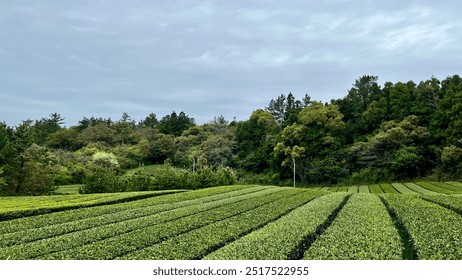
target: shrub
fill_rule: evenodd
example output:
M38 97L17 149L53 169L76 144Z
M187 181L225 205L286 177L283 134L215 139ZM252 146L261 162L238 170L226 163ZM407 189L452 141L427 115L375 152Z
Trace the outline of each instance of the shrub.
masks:
M453 175L461 177L462 175L462 148L461 148L454 146L450 146L444 148L441 154L442 167L443 171Z
M342 182L342 183L347 184L364 184L377 183L382 182L393 181L394 179L393 175L386 169L384 168L372 168L368 167L361 170L357 172L354 172L351 176L346 182Z
M154 186L154 180L151 175L144 174L140 172L137 172L133 174L134 175L124 177L120 179L123 191L130 191L128 192L137 191L146 191L158 189Z
M82 193L96 193L115 192L119 191L119 181L116 174L109 170L102 168L96 168L86 173L86 177L84 183L84 185L80 187L79 192Z
M175 189L197 189L223 185L232 185L236 183L236 177L232 169L228 168L218 168L216 171L209 168L204 168L195 173L173 167L167 164L164 168L160 168L152 175L146 174L139 171L131 175L121 176L117 176L114 170L94 166L87 174L84 181L85 185L78 190L82 193L93 193L114 192L135 191L162 190Z

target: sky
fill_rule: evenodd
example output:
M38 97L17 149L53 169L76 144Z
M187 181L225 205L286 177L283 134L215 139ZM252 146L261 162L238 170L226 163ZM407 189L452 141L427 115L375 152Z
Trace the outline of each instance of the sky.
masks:
M462 1L396 1L357 1L339 0L307 1L235 0L231 1L175 0L40 0L0 0L0 121L14 126L28 119L37 120L56 112L65 118L65 126L75 125L84 117L101 117L119 120L125 111L137 122L154 112L159 119L170 113L183 111L200 125L222 115L228 120L247 120L254 110L263 108L279 95L291 92L300 99L307 93L315 100L326 102L346 96L356 79L364 75L378 76L379 84L413 81L417 83L435 77L441 80L462 72L462 30Z

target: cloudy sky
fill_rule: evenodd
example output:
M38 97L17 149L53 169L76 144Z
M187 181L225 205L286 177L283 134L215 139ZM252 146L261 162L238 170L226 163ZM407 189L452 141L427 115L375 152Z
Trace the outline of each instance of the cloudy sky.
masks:
M253 110L265 107L273 97L292 92L299 98L308 93L316 100L329 101L334 98L343 98L357 78L363 75L377 75L380 83L412 80L417 83L433 76L441 80L450 75L462 74L462 30L462 1L356 1L340 0L306 1L235 0L231 1L168 0L0 0L0 120L14 126L26 119L40 119L56 111L65 117L67 126L74 125L85 116L120 118L125 111L138 121L153 111L159 118L174 111L183 111L200 124L212 120L214 116L224 115L230 121L234 116L239 120L246 120Z

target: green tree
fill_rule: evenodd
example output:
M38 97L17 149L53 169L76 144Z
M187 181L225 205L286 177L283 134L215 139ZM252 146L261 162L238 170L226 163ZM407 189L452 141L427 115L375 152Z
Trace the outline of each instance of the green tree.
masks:
M156 134L154 140L150 144L150 152L148 157L150 162L158 164L163 162L168 159L172 160L174 158L175 150L175 137L172 135L168 135L161 133Z
M119 168L119 163L116 156L112 153L110 153L102 151L99 151L92 155L92 163L103 168L113 170L118 170Z
M452 146L444 147L441 154L441 159L443 171L452 175L454 175L460 178L462 174L462 148L458 147L454 145L450 145Z
M116 141L115 132L108 124L104 122L100 122L94 126L90 126L86 128L81 132L77 138L79 145L84 146L97 142L106 145L113 145Z
M370 103L362 114L359 126L365 131L370 132L368 131L373 131L380 127L381 124L388 118L387 107L387 103L386 99L382 97L378 100L375 100Z
M276 121L283 127L291 124L297 121L297 117L301 110L311 104L311 98L307 93L302 100L296 100L293 94L289 93L287 97L283 94L282 94L275 99L276 100L272 99L269 104L265 109L267 111L271 113Z
M122 146L126 144L135 144L140 141L141 137L141 134L136 131L135 128L135 123L128 114L129 113L123 113L122 118L118 121L114 123L111 127L114 131L114 138L116 142L121 144Z
M79 132L84 130L87 128L101 124L105 124L108 126L109 126L113 123L111 119L110 118L104 119L106 118L96 118L92 117L90 118L84 117L83 119L79 121L78 125L75 127Z
M393 85L389 82L383 91L387 91L388 101L388 111L389 119L399 121L403 120L407 116L411 114L411 108L413 104L414 99L415 83L411 81L405 83L399 82Z
M9 185L12 179L11 176L15 169L17 153L12 144L13 129L9 127L4 123L0 123L0 194L7 194L9 191Z
M316 181L317 179L310 175L312 173L314 159L333 155L341 146L342 139L338 136L340 130L344 127L343 116L340 112L338 106L334 104L325 105L320 102L313 102L311 105L303 109L298 116L298 122L288 126L283 130L280 136L280 140L277 144L274 150L274 155L277 161L283 166L289 166L289 164L295 157L301 159L297 161L297 169L302 181ZM289 169L286 167L286 174L289 174Z
M46 142L46 146L51 148L58 149L63 149L71 151L75 151L83 146L78 142L79 132L74 128L63 128L53 133L48 136Z
M138 126L142 127L143 128L156 128L159 123L159 122L157 119L156 114L152 113L150 113L145 119L140 122L139 122Z
M270 167L270 155L276 143L276 138L280 130L280 126L279 125L271 114L260 109L253 112L249 120L238 124L236 132L237 156L238 166L248 171L259 173Z
M213 135L201 144L197 153L202 160L205 160L210 167L214 168L230 166L232 162L233 156L233 142L227 138L223 136L217 135Z
M55 190L53 177L55 172L56 172L54 159L51 154L46 148L33 144L25 150L26 151L22 154L23 160L20 167L21 174L18 178L15 194L20 195L33 195L50 193Z
M60 130L62 125L64 124L64 119L61 115L57 113L52 113L54 114L50 114L49 118L43 118L40 120L35 121L35 122L32 128L33 129L34 141L39 144L45 144L46 141L49 136L54 133Z
M432 79L420 83L415 89L414 93L415 97L410 109L411 114L417 116L419 119L419 124L428 127L438 107L440 87L440 81L433 77Z
M455 76L449 77L442 81L441 90L439 96L440 101L439 106L431 122L430 129L437 139L441 143L445 146L453 145L457 144L459 139L462 139L462 78L456 74Z
M379 77L375 76L365 75L356 80L352 87L348 92L347 96L342 99L333 101L332 103L339 106L340 111L344 117L343 119L346 125L345 130L346 139L348 143L353 143L356 138L361 137L366 133L370 132L370 129L374 129L374 124L372 124L368 121L364 121L364 114L372 114L377 115L373 109L377 107L378 104L370 105L374 100L378 102L383 95L383 93L377 82ZM368 108L369 106L369 113L364 113ZM377 113L380 117L380 112Z
M418 117L410 115L405 118L401 121L389 121L382 124L378 132L366 142L358 142L351 146L350 151L351 160L353 164L351 168L357 172L362 169L376 169L380 174L383 170L387 170L394 179L408 178L424 174L431 165L427 162L431 162L431 158L425 158L425 147L427 146L430 135L426 127L418 126ZM390 178L380 178L380 176L376 176L376 180L385 180Z
M166 116L162 118L158 125L158 128L161 133L177 136L179 136L186 130L191 127L195 125L194 119L189 117L183 112L177 115L174 110L171 114Z

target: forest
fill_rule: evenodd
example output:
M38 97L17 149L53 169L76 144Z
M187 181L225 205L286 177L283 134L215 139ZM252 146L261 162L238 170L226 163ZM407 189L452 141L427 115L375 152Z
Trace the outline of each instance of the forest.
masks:
M38 120L27 120L13 127L0 121L0 195L31 195L52 193L56 186L71 184L86 184L89 192L100 192L150 189L149 185L156 184L159 188L186 187L196 188L238 182L260 184L291 185L294 163L297 185L318 185L374 183L409 180L460 180L462 176L462 79L459 75L450 76L441 81L433 77L418 84L412 81L378 84L378 77L366 75L355 80L345 97L327 102L313 101L308 94L298 100L293 93L282 94L269 101L267 107L255 110L245 121L228 121L222 116L215 117L208 123L197 125L194 119L183 112L174 112L159 119L154 112L137 122L124 112L119 120L97 117L85 117L73 126L64 126L64 117L58 112ZM129 171L143 166L161 164L168 166L163 181L153 182L149 176L136 173L126 176ZM102 188L105 184L112 187Z

